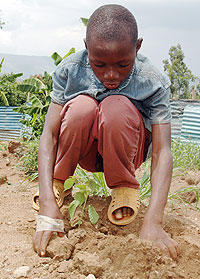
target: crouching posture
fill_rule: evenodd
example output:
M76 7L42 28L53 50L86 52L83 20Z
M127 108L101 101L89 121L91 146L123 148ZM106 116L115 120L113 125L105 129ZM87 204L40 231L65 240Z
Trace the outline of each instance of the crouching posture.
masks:
M117 225L126 225L133 221L138 211L139 205L139 184L135 177L135 171L145 160L151 144L152 146L151 185L151 197L140 234L141 238L152 241L166 253L175 259L180 252L178 245L164 230L162 226L162 219L170 185L172 172L172 157L170 149L171 136L170 122L171 118L169 100L169 80L151 65L148 59L138 53L142 44L142 39L138 37L137 24L134 17L130 11L119 5L106 5L97 9L90 18L88 23L85 42L86 49L64 59L59 65L53 74L53 90L51 94L52 101L47 114L43 133L40 140L38 164L39 168L39 214L37 220L37 230L33 239L34 250L40 255L44 257L46 248L51 238L53 231L57 231L61 237L64 233L64 227L60 210L64 197L63 184L66 179L74 174L77 164L83 168L93 172L104 171L105 177L108 187L112 189L112 200L108 210L108 220Z

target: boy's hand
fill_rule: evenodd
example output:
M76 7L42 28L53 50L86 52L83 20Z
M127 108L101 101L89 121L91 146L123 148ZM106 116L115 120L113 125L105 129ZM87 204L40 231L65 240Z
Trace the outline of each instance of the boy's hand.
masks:
M52 236L53 232L51 231L41 231L39 232L35 232L33 239L33 248L36 253L38 253L39 256L44 257L46 253L46 249ZM56 233L61 237L63 237L65 233L59 232Z
M36 231L33 237L33 248L34 250L39 256L44 257L46 253L46 249L53 234L53 231ZM50 217L54 219L62 219L62 215L56 203L54 208L52 204L48 207L42 207L41 205L40 209L39 214L42 215ZM57 232L58 236L62 237L66 234L62 232Z
M162 250L163 253L169 256L174 260L176 260L178 256L179 256L181 252L178 244L175 240L171 239L169 235L166 233L162 227L162 225L157 223L148 222L143 224L140 234L140 238L145 239L151 241L158 247Z

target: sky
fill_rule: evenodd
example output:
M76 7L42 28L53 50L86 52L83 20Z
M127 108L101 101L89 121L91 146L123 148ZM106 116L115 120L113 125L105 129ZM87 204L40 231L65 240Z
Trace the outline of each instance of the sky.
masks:
M111 3L120 4L129 9L134 15L137 21L139 30L139 36L144 39L140 52L149 58L153 64L161 70L163 70L163 59L169 59L169 50L171 46L176 46L180 44L185 55L185 63L195 76L200 77L200 59L199 55L200 49L200 18L199 14L200 8L200 0L117 0L113 1L95 0L0 0L1 20L6 23L0 31L0 53L4 53L26 55L34 55L49 56L56 51L63 57L73 46L78 51L84 49L85 28L80 19L82 17L89 18L93 11L102 5Z

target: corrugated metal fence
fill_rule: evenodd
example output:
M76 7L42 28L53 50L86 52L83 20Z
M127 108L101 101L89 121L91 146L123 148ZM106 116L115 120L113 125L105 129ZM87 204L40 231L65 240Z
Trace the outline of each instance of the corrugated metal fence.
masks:
M191 106L195 108L196 107L200 106L200 101L194 100L176 100L171 101L172 122L171 124L172 128L171 127L172 138L179 137L181 137L181 132L183 116L186 106Z
M22 128L22 124L18 121L22 118L22 114L13 111L13 108L15 107L8 107L0 106L0 140L7 140L14 139L21 136Z
M181 137L182 137L188 140L196 141L200 141L200 104L199 106L187 105L185 108L183 115L181 133Z

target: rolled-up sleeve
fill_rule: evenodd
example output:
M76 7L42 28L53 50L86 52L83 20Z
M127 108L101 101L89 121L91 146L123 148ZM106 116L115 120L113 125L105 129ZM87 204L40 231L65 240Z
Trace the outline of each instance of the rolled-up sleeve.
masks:
M145 101L145 105L149 112L149 121L150 125L155 124L170 123L171 121L171 117L170 98L170 88L164 89L165 88L161 88L155 92L151 97Z
M57 104L65 105L66 102L65 97L65 90L67 85L68 75L67 69L62 66L62 64L61 62L54 72L52 76L53 82L53 90L50 94L50 95L52 102L59 103Z

